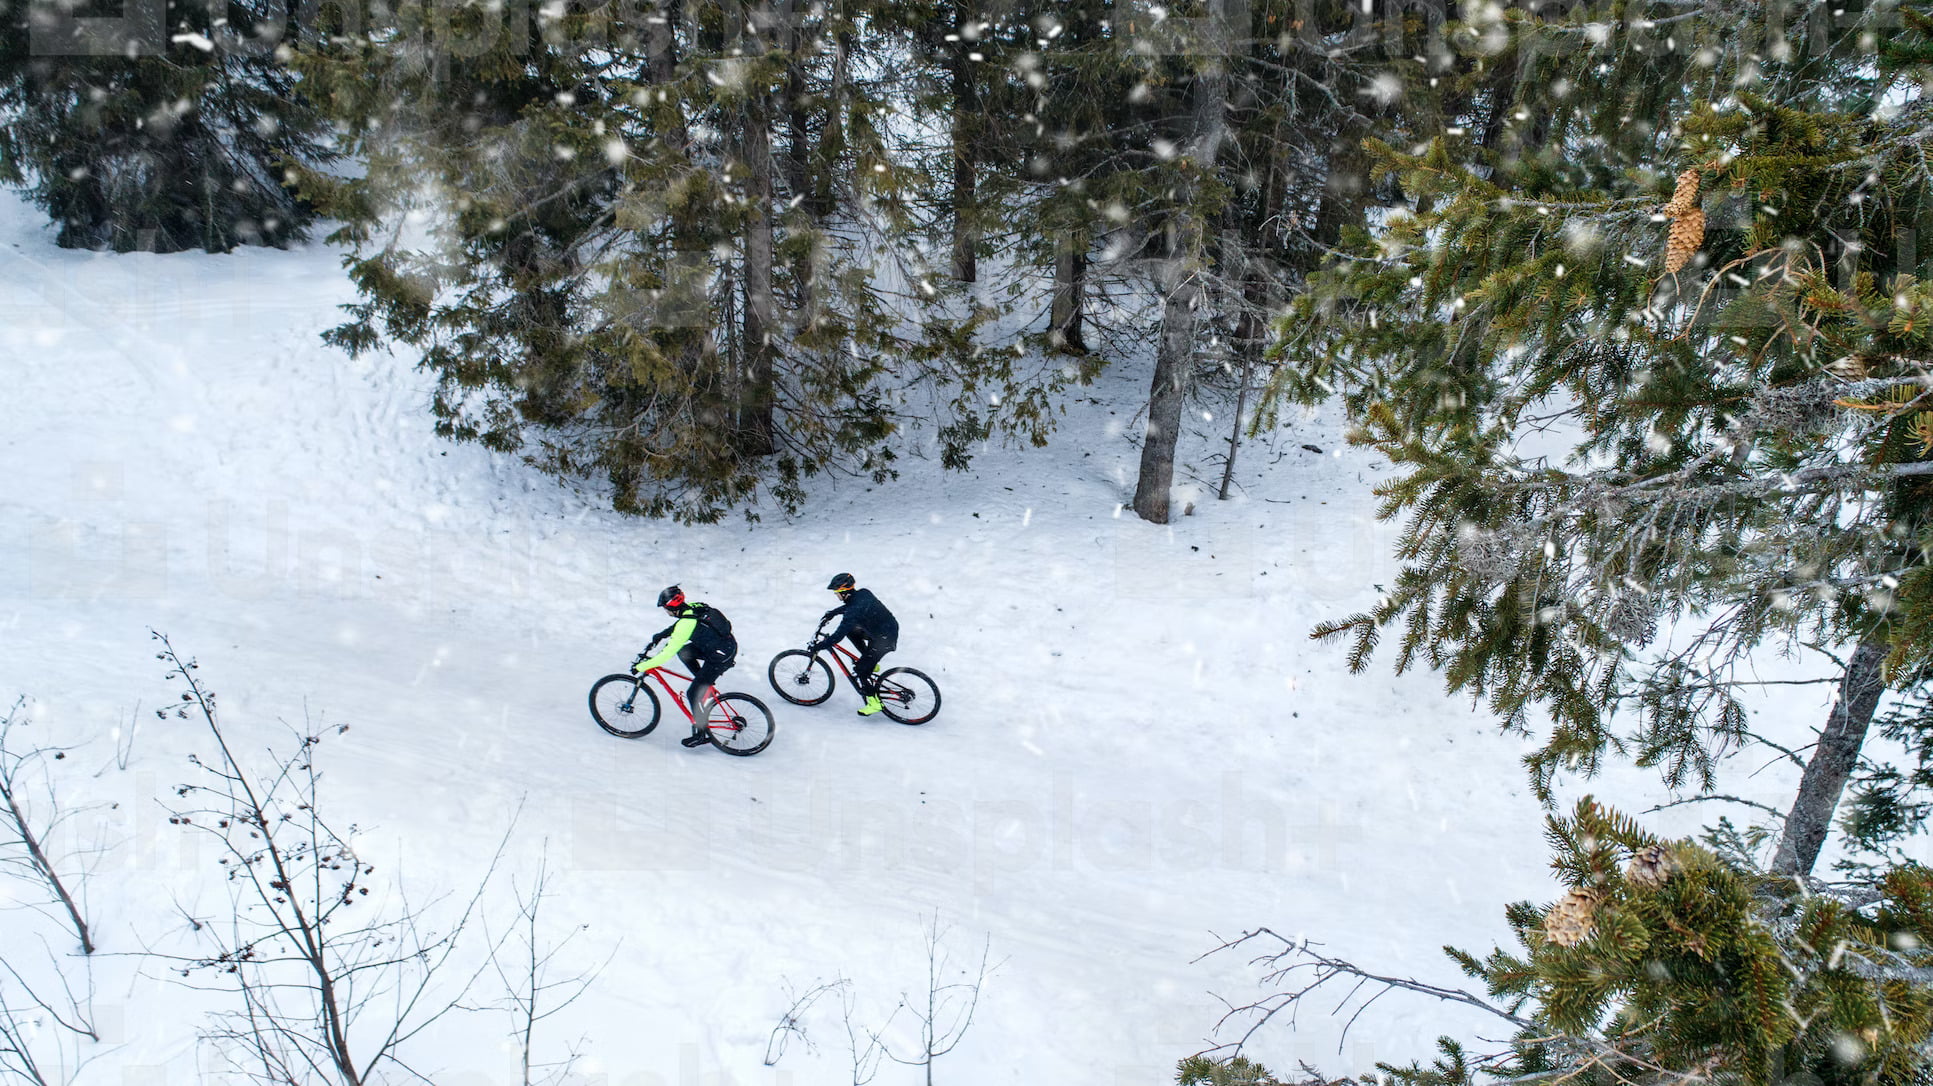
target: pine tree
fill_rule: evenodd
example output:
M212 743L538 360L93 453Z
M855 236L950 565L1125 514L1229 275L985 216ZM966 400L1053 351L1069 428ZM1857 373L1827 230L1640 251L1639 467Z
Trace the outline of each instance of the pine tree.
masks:
M1735 1080L1758 1086L1808 1072L1826 1083L1914 1083L1933 1069L1922 1043L1933 1030L1933 987L1926 983L1932 875L1915 867L1894 868L1870 890L1844 894L1792 895L1788 883L1690 841L1666 842L1586 798L1569 817L1549 820L1553 870L1569 891L1549 908L1520 903L1506 911L1521 949L1514 953L1496 950L1484 958L1452 951L1467 974L1484 982L1491 996L1528 1007L1528 1026L1517 1039L1510 1077L1573 1069L1588 1081L1610 1083L1645 1067Z
M439 381L436 409L443 433L523 455L556 474L603 479L619 510L710 521L767 495L789 510L804 500L806 479L826 471L890 478L913 421L935 416L942 460L963 466L973 445L1004 425L1034 426L1017 415L982 413L1019 379L975 339L984 314L958 314L939 271L928 266L912 197L928 183L889 63L910 52L892 20L862 5L749 7L669 0L642 11L527 12L528 25L492 30L502 12L477 4L461 9L484 47L453 51L437 41L438 27L405 26L371 47L314 51L301 63L371 163L365 177L347 181L311 173L306 189L348 225L341 237L360 247L351 268L365 297L333 339L354 352L395 343L415 346ZM434 240L426 245L383 233L404 214L421 215Z
M1312 398L1341 383L1363 442L1408 470L1383 488L1384 515L1409 517L1399 552L1408 565L1376 609L1320 628L1318 637L1353 635L1352 667L1362 668L1387 627L1399 628L1398 669L1426 662L1517 730L1529 728L1533 708L1549 713L1550 733L1529 764L1540 795L1560 770L1594 771L1613 750L1661 767L1671 784L1712 785L1717 756L1750 738L1738 691L1753 684L1743 665L1760 644L1816 642L1843 652L1838 698L1788 816L1778 869L1808 874L1882 691L1924 674L1929 658L1924 532L1929 449L1926 287L1915 269L1910 233L1928 192L1918 73L1872 56L1874 14L1847 19L1804 5L1678 8L1663 34L1634 11L1624 23L1591 22L1593 12L1530 14L1481 30L1503 36L1527 77L1495 136L1475 139L1478 94L1445 133L1413 151L1373 142L1377 170L1409 199L1308 297L1288 330L1304 363L1286 367L1284 387ZM1559 458L1523 451L1530 428L1573 438ZM1616 709L1636 709L1634 728L1613 731ZM1783 48L1766 48L1765 27L1787 27Z
M972 52L993 75L971 95L987 112L975 131L979 200L1008 210L1001 221L977 223L983 247L1010 260L1025 281L1052 281L1051 294L1023 299L1038 312L1029 345L1065 359L1070 378L1085 378L1122 353L1109 339L1158 343L1134 509L1146 518L1165 521L1187 406L1208 374L1223 373L1240 390L1261 362L1264 327L1295 291L1343 224L1360 216L1361 187L1346 181L1358 156L1348 133L1363 130L1378 104L1358 105L1383 62L1367 48L1339 50L1333 44L1361 22L1354 4L1201 2L1154 9L1108 3L1017 4L973 25ZM1098 323L1087 298L1107 291L1142 295L1149 304L1130 329Z
M1829 1086L1917 1086L1933 1069L1926 1041L1933 1028L1933 873L1916 866L1892 867L1871 883L1798 891L1790 879L1762 871L1714 837L1705 842L1664 840L1587 797L1567 816L1550 816L1546 833L1562 895L1549 906L1518 902L1504 911L1517 945L1479 956L1452 947L1445 950L1485 991L1474 993L1379 975L1296 941L1259 959L1274 980L1301 983L1234 1013L1241 1022L1260 1025L1333 980L1348 992L1342 1007L1378 999L1391 989L1420 993L1485 1012L1512 1030L1507 1045L1476 1048L1445 1036L1438 1043L1443 1055L1430 1066L1379 1064L1380 1077L1410 1086L1475 1086L1479 1082L1576 1082L1588 1086L1649 1082L1725 1082L1769 1086L1804 1075ZM1257 933L1236 944L1253 949Z
M319 166L333 160L325 125L301 94L283 59L300 28L282 0L227 0L219 4L166 0L127 3L125 12L96 5L35 5L26 0L7 0L0 23L0 114L8 118L0 137L0 178L27 185L28 196L59 226L55 241L63 247L168 252L196 248L218 253L244 243L283 246L302 238L315 213L291 191L291 165Z

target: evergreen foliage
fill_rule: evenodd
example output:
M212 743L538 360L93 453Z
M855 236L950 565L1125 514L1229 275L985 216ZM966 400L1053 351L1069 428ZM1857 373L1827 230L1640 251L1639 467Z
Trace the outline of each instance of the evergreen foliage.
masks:
M1236 399L1238 419L1261 358L1267 325L1360 208L1362 156L1355 142L1387 100L1366 94L1383 42L1354 4L1188 2L1148 9L1106 2L1022 3L977 10L954 4L896 6L919 56L933 59L922 103L938 126L951 128L952 200L934 212L953 221L956 277L982 282L972 297L1012 303L1028 321L1017 345L1064 381L1087 380L1108 361L1156 337L1161 345L1153 382L1136 511L1164 520L1185 403L1207 382ZM990 256L1001 277L989 278L977 258Z
M502 12L474 4L458 10L480 27L441 31L482 45L455 51L429 26L307 54L301 68L351 130L370 170L352 181L310 174L306 190L348 224L341 237L359 247L350 269L365 297L331 338L353 352L398 343L417 347L439 382L436 409L443 433L524 455L553 472L604 479L619 510L707 521L768 494L789 510L801 503L807 478L831 470L890 478L916 419L932 418L942 460L963 468L977 443L1004 432L1042 441L1052 426L1051 392L1067 379L1057 370L1030 372L1011 353L977 341L991 310L961 307L923 253L932 230L913 194L930 189L928 133L911 115L913 41L894 7L670 3L639 11L512 12L530 25L495 29ZM385 233L403 213L416 217L416 237Z
M1903 765L1871 758L1862 759L1857 777L1850 783L1842 824L1845 846L1853 854L1837 862L1841 870L1870 879L1881 865L1906 863L1902 842L1925 831L1927 817L1933 813L1933 690L1923 683L1903 693L1875 722L1879 737L1902 748L1907 758Z
M1316 632L1352 639L1351 666L1361 669L1387 629L1398 631L1397 669L1425 662L1519 730L1542 708L1551 730L1529 764L1540 796L1560 769L1593 772L1610 752L1660 767L1671 784L1711 785L1716 757L1749 738L1738 691L1745 654L1766 641L1878 647L1894 686L1927 667L1933 622L1922 552L1928 464L1926 284L1915 265L1912 231L1928 194L1919 74L1873 56L1878 10L1846 17L1773 3L1645 7L1605 25L1594 11L1479 13L1449 37L1493 41L1497 57L1516 57L1516 103L1485 138L1476 112L1415 148L1371 141L1376 173L1405 194L1377 236L1360 233L1287 324L1282 394L1314 399L1341 385L1357 426L1352 440L1375 447L1407 471L1381 488L1384 517L1408 517L1399 552L1407 565L1379 606ZM1842 705L1871 708L1855 682L1842 689ZM1765 48L1769 26L1788 28L1783 48ZM1662 272L1668 241L1686 266ZM1619 708L1636 711L1630 728L1612 727Z
M1520 901L1504 910L1517 946L1478 955L1449 946L1445 952L1485 988L1482 994L1378 976L1346 961L1315 954L1304 940L1261 958L1274 982L1297 976L1294 987L1232 1013L1253 1015L1245 1039L1260 1025L1338 978L1349 991L1342 1004L1372 1002L1389 989L1410 990L1483 1010L1512 1028L1508 1042L1468 1043L1444 1036L1432 1063L1378 1064L1375 1078L1411 1086L1464 1086L1561 1081L1597 1086L1650 1082L1729 1082L1757 1086L1804 1080L1834 1086L1917 1086L1933 1073L1933 983L1933 872L1911 865L1888 868L1870 886L1831 886L1809 893L1730 851L1656 837L1633 820L1586 797L1568 815L1547 818L1551 866L1565 894L1548 907Z
M1283 1086L1263 1065L1239 1056L1224 1062L1214 1060L1197 1054L1179 1062L1176 1080L1179 1086Z
M1553 939L1547 925L1553 910L1522 903L1507 910L1520 950L1494 950L1484 958L1450 950L1465 971L1529 1021L1507 1056L1484 1070L1505 1080L1570 1072L1586 1083L1613 1083L1647 1071L1770 1085L1803 1071L1826 1083L1916 1083L1932 1069L1923 1043L1933 1030L1933 989L1926 982L1933 928L1933 873L1912 866L1890 869L1863 907L1835 895L1791 896L1790 883L1742 869L1691 841L1665 842L1645 832L1634 821L1585 799L1569 817L1548 820L1554 870L1563 884L1592 898L1592 933L1570 946Z
M126 5L33 5L27 0L6 0L0 14L0 179L27 186L28 194L58 226L56 241L62 247L167 252L197 248L216 253L244 244L284 246L303 237L315 214L289 185L291 165L321 166L334 158L324 122L296 91L296 79L283 62L287 43L299 30L283 0L225 0L212 4L182 0L130 0ZM70 33L65 27L80 20L123 25L120 37Z

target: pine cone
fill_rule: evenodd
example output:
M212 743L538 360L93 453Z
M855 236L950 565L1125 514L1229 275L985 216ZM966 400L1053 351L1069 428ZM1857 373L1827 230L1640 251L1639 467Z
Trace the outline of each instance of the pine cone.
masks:
M1674 274L1685 266L1702 245L1704 233L1705 217L1702 211L1694 207L1673 216L1665 256L1665 272Z
M1574 888L1547 913L1544 924L1545 932L1551 942L1567 947L1575 946L1587 939L1594 929L1594 911L1601 897L1598 892Z
M1827 364L1826 369L1837 376L1851 380L1864 380L1868 375L1868 369L1863 359L1850 355L1835 360Z
M1677 865L1667 849L1660 845L1652 845L1635 851L1627 864L1625 875L1626 880L1643 888L1654 889L1663 885L1677 869Z
M1683 216L1696 209L1700 183L1700 171L1694 167L1681 172L1676 179L1676 186L1672 198L1663 208L1665 214L1675 219Z

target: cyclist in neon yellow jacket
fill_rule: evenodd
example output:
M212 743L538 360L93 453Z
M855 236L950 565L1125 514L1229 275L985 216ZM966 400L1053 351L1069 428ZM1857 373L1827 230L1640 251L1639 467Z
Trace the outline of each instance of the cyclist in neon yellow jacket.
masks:
M693 734L680 741L683 746L696 747L709 742L707 722L711 699L715 694L712 684L735 664L737 644L729 622L721 612L704 603L687 601L681 589L674 584L661 592L657 603L677 620L670 626L654 635L647 647L647 655L660 641L665 643L656 653L635 663L633 669L638 675L665 666L675 659L681 662L693 675L685 698L693 717Z

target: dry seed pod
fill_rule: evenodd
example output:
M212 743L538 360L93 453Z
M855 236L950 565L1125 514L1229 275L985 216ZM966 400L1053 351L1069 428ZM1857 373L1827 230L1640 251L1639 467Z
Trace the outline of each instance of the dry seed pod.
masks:
M1868 375L1867 367L1863 359L1853 356L1845 356L1827 364L1826 369L1835 375L1850 380L1864 380Z
M1573 889L1547 913L1544 924L1545 932L1550 941L1564 947L1576 946L1589 936L1594 929L1594 912L1599 899L1599 895L1589 890Z
M1675 219L1695 210L1700 186L1700 174L1698 168L1689 168L1678 175L1674 192L1670 200L1663 208L1665 214Z
M1676 273L1685 266L1701 246L1704 234L1705 219L1702 211L1694 208L1673 219L1669 235L1665 256L1665 272Z
M1676 864L1667 849L1660 845L1651 845L1634 852L1626 867L1625 876L1628 881L1641 887L1654 889L1664 884L1676 870Z

